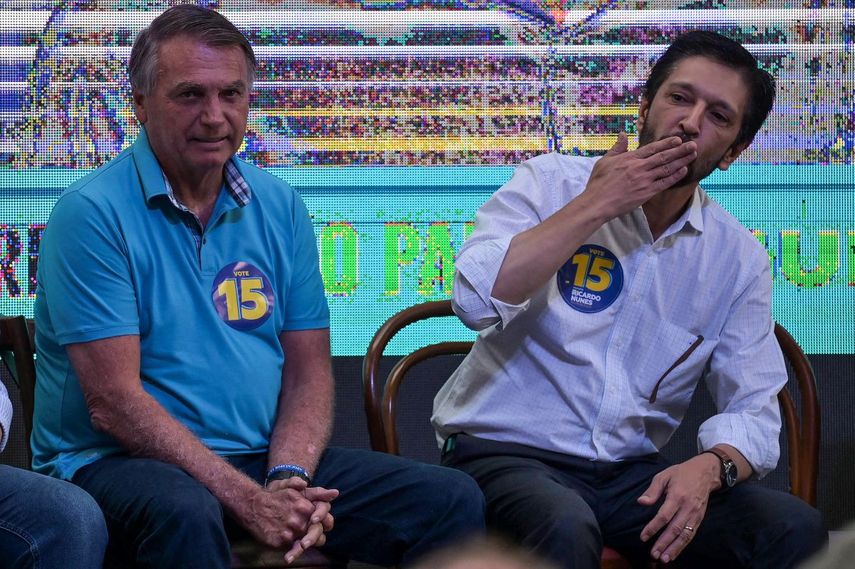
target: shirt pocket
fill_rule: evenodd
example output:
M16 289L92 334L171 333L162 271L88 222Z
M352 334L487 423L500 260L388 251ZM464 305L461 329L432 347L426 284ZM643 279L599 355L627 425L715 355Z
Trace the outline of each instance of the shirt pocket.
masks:
M664 320L660 320L653 334L647 334L638 352L641 356L637 367L630 365L630 377L635 377L636 395L643 400L645 405L655 409L677 411L687 406L710 357L718 341L717 337L696 333Z

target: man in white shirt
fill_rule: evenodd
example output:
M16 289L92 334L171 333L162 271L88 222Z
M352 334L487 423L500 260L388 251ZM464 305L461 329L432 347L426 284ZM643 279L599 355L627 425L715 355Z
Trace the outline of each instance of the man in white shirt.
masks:
M444 447L444 463L464 470L478 480L488 502L488 524L567 568L595 568L605 544L635 559L650 559L691 567L790 567L823 545L826 535L820 514L794 497L741 482L763 476L778 464L780 417L775 396L787 380L783 360L773 335L769 258L754 237L697 186L714 169L726 169L752 141L774 103L774 80L740 44L710 32L690 32L677 39L651 70L638 111L639 149L629 152L625 133L601 160L550 154L530 159L477 213L476 228L458 257L453 307L465 324L481 332L472 351L436 397L433 421ZM704 378L720 412L702 425L698 435L699 455L673 466L657 453L680 423L700 377Z

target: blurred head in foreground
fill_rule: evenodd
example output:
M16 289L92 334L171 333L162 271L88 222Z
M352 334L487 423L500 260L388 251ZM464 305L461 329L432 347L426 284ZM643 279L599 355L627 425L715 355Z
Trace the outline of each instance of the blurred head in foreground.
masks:
M426 557L409 569L557 569L555 566L526 551L494 537L476 539L455 547L442 550Z

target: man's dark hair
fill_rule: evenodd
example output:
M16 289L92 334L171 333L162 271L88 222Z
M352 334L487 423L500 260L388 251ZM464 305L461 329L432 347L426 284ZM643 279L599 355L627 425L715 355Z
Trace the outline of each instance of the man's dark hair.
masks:
M702 56L740 72L748 89L747 106L735 144L751 141L764 123L773 105L775 97L775 79L767 72L759 68L756 58L739 43L714 32L697 30L685 33L677 38L657 61L643 87L643 97L651 103L659 89L681 60L689 57Z
M257 63L253 50L245 36L227 19L216 11L190 4L183 4L169 8L152 21L150 25L139 33L133 45L128 64L130 83L134 93L147 94L154 88L159 58L159 49L162 43L175 37L186 36L212 47L223 47L236 46L240 47L246 59L250 85L254 81Z

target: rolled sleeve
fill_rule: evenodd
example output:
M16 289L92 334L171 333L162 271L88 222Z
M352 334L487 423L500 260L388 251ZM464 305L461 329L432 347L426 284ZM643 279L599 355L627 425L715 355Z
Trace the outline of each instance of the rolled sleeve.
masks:
M776 467L780 454L779 438L781 427L780 410L777 401L777 393L786 385L787 373L782 354L774 334L774 322L771 317L771 278L766 260L761 258L753 277L736 300L722 332L721 341L712 357L706 383L720 412L701 425L698 436L699 450L705 450L717 444L728 444L739 450L753 468L755 477L762 478Z
M473 255L466 258L473 259L471 266L458 264L453 293L453 309L460 319L471 329L482 330L497 323L501 329L517 315L527 309L530 303L528 299L519 304L508 304L489 295L495 282L501 263L488 263L489 256L484 256L479 259ZM485 247L496 248L504 256L510 241L509 237L505 243L494 242L485 243ZM468 275L473 275L472 281ZM481 295L486 292L486 298Z
M492 297L492 291L511 242L516 235L542 222L555 208L555 197L542 189L549 186L539 179L542 174L531 163L524 163L515 172L512 178L495 193L479 210L476 216L475 230L463 246L456 262L456 273L453 294L453 309L465 325L475 330L482 330L494 324L502 328L531 305L528 299L518 304L509 304Z

